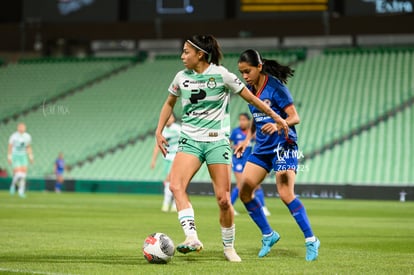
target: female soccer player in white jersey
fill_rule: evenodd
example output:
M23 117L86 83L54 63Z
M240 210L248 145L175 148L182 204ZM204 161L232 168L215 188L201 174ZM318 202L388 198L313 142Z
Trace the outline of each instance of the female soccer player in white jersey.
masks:
M203 246L197 235L194 212L186 191L188 184L203 163L206 162L212 182L220 212L220 220L225 259L234 262L241 261L234 248L234 240L235 232L233 208L230 202L231 166L231 150L229 142L230 122L228 110L229 106L230 93L238 94L248 102L260 109L276 121L278 130L287 132L288 128L287 123L268 106L253 95L235 75L218 64L222 56L220 48L215 38L210 35L195 35L185 41L181 56L185 69L177 73L169 88L169 95L161 110L156 136L158 147L165 156L168 149L168 142L162 134L165 125L172 112L178 98L181 97L182 107L182 125L178 151L172 165L170 188L174 195L178 212L178 218L186 237L185 241L177 246L177 251L184 253L202 250Z
M252 93L264 102L286 121L290 127L288 137L277 133L275 121L253 105L248 105L253 117L256 130L256 143L253 153L249 156L243 172L240 197L251 217L260 229L262 233L262 247L259 253L259 257L264 257L269 253L271 248L280 238L279 234L271 228L263 212L259 201L253 197L253 193L272 169L276 172L276 186L281 199L286 205L305 236L306 256L306 261L312 261L317 259L320 242L314 235L303 204L294 194L294 184L298 164L297 153L298 147L296 143L297 137L295 126L301 121L293 103L293 99L288 89L285 85L289 76L293 76L293 71L287 66L283 66L273 60L264 60L256 50L247 50L241 54L238 63L239 70ZM249 139L247 139L235 152L243 152L248 145Z
M166 139L169 144L168 151L164 159L164 172L165 176L164 185L164 197L162 206L161 210L164 212L173 211L171 212L176 212L176 206L174 200L173 195L170 189L170 172L172 164L178 149L178 143L180 135L180 125L174 122L176 121L174 114L171 114L162 133L162 134ZM151 169L155 169L157 155L160 151L156 143L154 147L152 159L151 164Z
M8 162L12 165L13 169L13 177L12 182L10 188L10 194L14 195L17 185L18 187L18 193L20 197L24 198L25 196L26 179L28 163L28 157L31 163L33 163L33 156L31 144L31 137L26 131L26 127L24 123L19 123L17 127L17 131L11 135L9 139L8 152Z

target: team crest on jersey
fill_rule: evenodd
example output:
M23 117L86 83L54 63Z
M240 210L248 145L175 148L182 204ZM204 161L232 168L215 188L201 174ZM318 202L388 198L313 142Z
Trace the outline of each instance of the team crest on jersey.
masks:
M216 83L215 78L211 77L211 79L210 77L207 83L207 87L211 89L215 88L217 84Z
M263 102L269 106L271 107L272 105L271 101L268 99L264 99Z

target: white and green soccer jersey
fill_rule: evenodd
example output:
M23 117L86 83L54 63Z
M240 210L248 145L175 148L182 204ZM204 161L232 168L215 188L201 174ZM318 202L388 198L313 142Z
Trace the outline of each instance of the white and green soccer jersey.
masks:
M231 73L224 67L211 64L206 71L200 74L188 69L180 71L175 77L169 88L170 93L181 98L183 110L182 122L181 133L194 140L207 142L228 139L230 132L229 103L230 99L230 92L239 93L245 86L235 74Z
M165 127L162 133L169 145L167 149L168 153L165 157L166 160L172 161L174 158L177 152L178 148L178 142L179 140L181 127L178 124L174 123L169 126L170 127Z
M27 155L27 146L31 144L31 137L28 133L24 133L22 134L18 132L14 132L10 137L9 140L9 144L13 145L12 146L12 155L15 156L23 156Z

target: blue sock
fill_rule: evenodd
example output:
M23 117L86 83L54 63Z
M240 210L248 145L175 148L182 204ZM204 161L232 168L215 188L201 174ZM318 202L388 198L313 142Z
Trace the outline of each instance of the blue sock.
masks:
M232 191L231 194L231 204L234 205L234 204L237 199L239 194L239 190L237 186L235 186Z
M56 182L55 185L55 189L59 191L63 190L62 189L62 183Z
M307 216L305 207L304 206L301 201L297 198L295 198L292 202L287 205L288 208L295 219L300 228L304 234L305 238L308 238L314 236L311 227L310 223Z
M255 197L259 200L260 204L264 207L265 206L264 193L262 188L260 188L256 190L255 193Z
M257 198L255 198L249 202L245 203L244 204L250 216L256 224L260 229L263 235L267 235L272 234L273 230L270 226L264 213L262 209L262 206Z

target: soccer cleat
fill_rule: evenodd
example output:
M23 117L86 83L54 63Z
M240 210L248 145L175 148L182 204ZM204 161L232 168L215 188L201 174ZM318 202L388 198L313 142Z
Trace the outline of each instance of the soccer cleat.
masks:
M313 261L317 259L318 255L318 250L320 246L320 242L319 239L315 239L317 240L313 242L307 242L305 243L306 249L306 261Z
M161 209L162 212L168 212L169 210L169 205L165 204L164 203Z
M184 254L192 252L199 252L203 249L203 245L201 242L201 241L194 237L187 237L185 241L177 246L177 251Z
M231 262L241 262L241 258L238 255L234 248L230 248L224 248L224 255L227 260Z
M176 203L172 204L170 211L173 212L177 212L176 204L174 204Z
M273 231L272 235L265 237L262 238L262 247L258 254L259 258L265 257L270 251L273 245L277 243L280 239L280 235L275 231Z
M267 207L265 206L263 206L262 209L264 213L265 216L271 216L271 214Z
M19 197L24 199L25 197L26 199L26 194L22 193L19 193Z
M239 216L240 214L241 213L237 212L234 208L234 216Z

